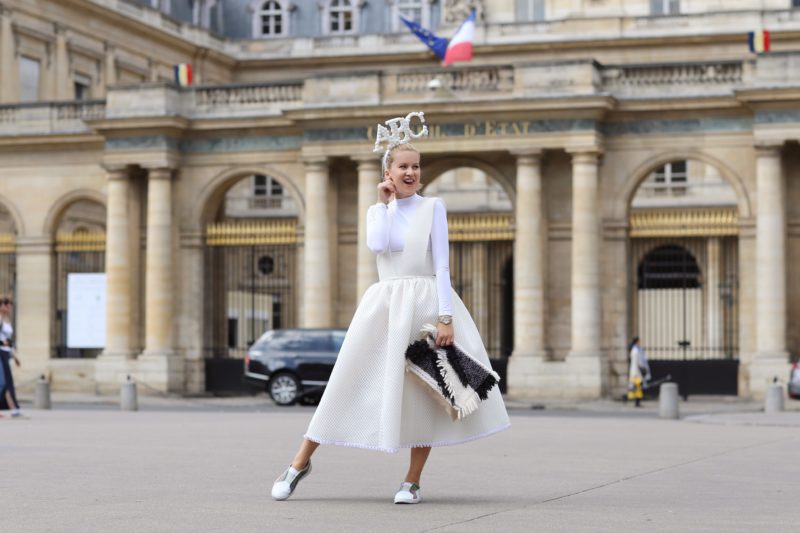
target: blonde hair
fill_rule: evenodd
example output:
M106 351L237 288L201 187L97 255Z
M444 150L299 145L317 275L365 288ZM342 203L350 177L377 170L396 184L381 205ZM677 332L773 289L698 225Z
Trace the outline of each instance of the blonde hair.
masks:
M386 170L388 170L392 165L394 161L394 154L397 152L403 152L410 151L419 154L421 153L410 143L406 143L397 146L392 149L388 154L386 165Z

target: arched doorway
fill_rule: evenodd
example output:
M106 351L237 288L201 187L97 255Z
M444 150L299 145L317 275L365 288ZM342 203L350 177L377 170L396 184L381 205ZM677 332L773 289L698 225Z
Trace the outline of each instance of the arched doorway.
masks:
M92 358L100 354L104 343L102 337L95 338L96 329L89 313L95 308L99 289L104 293L105 285L102 275L105 271L106 207L95 200L82 199L73 202L61 213L55 231L54 290L55 309L53 335L53 358Z
M671 161L659 166L647 175L632 198L630 213L631 322L633 335L639 336L648 354L655 379L669 376L678 383L682 394L736 394L738 373L738 214L736 193L712 165L692 159Z
M453 287L470 310L483 339L490 357L496 359L507 357L513 349L513 207L509 196L499 183L482 170L470 167L460 167L442 173L425 188L424 195L442 198L447 207L450 244L450 265Z
M228 366L221 361L215 366L215 360L245 357L249 346L268 329L297 327L297 227L298 207L295 199L280 180L273 176L259 173L245 176L234 183L221 198L212 221L206 226L205 275L204 287L206 296L204 339L207 362L207 388L212 391L232 386L208 377Z

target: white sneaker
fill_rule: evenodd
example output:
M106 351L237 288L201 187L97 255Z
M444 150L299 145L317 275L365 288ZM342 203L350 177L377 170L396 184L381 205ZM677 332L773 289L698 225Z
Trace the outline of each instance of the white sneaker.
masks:
M421 502L421 496L420 487L415 483L407 482L403 482L399 490L394 497L394 504L416 504Z
M271 494L274 499L280 501L288 499L291 496L300 480L311 472L311 463L310 460L304 469L298 471L291 465L275 482L272 489Z

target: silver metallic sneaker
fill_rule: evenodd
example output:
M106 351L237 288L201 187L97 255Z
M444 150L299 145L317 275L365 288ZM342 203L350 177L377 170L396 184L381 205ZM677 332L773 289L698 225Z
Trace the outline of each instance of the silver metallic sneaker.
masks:
M394 497L394 504L416 504L421 502L421 494L419 485L415 483L403 482L399 490Z
M291 466L275 481L272 489L271 494L274 499L280 501L288 499L291 496L300 480L306 476L311 472L311 463L310 459L304 469L298 471Z

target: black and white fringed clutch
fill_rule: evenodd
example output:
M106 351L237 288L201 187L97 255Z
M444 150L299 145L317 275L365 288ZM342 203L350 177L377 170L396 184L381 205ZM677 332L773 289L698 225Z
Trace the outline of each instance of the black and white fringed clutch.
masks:
M426 323L421 330L421 338L409 345L405 353L407 370L419 378L429 389L435 398L445 406L453 420L461 420L479 408L481 401L486 400L489 393L500 381L499 375L490 368L465 352L456 344L446 347L436 346L435 341L437 332L436 327Z

